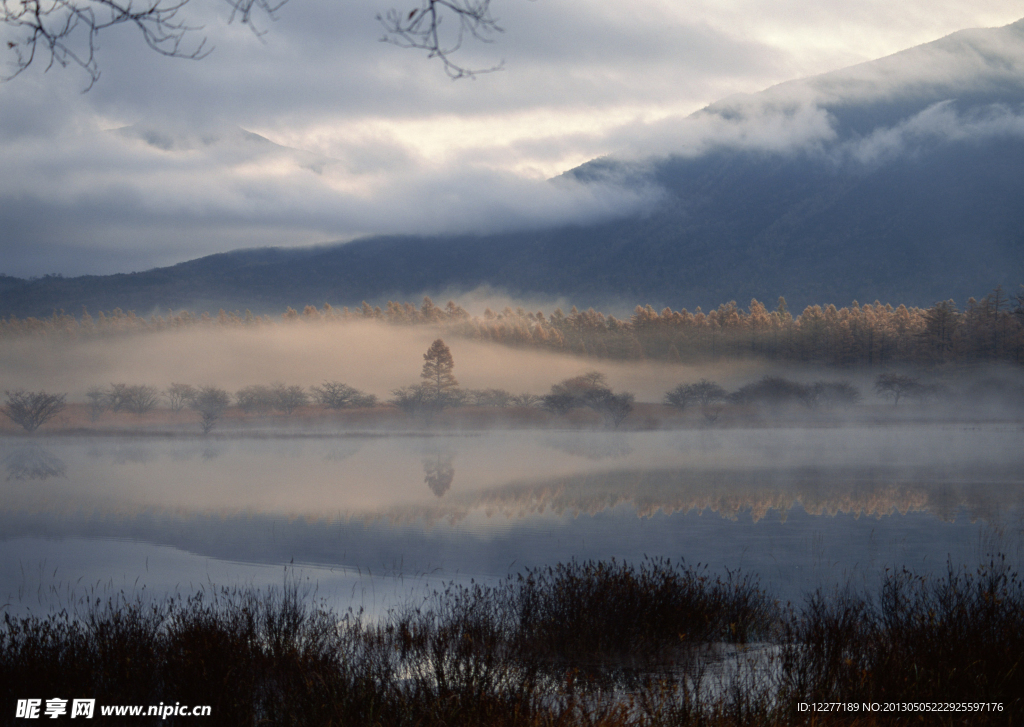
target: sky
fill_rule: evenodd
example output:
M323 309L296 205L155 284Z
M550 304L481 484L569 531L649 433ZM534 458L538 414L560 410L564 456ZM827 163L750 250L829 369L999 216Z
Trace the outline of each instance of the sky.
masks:
M687 115L721 99L879 58L965 28L1003 26L1024 16L1018 3L1001 0L963 2L853 0L636 0L627 4L585 0L493 0L492 10L504 31L488 43L468 42L454 59L473 68L503 64L500 71L454 82L426 54L380 42L379 12L414 8L386 0L289 0L273 19L258 17L261 38L239 23L228 24L229 6L214 0L190 0L183 13L215 50L201 61L169 58L154 54L131 27L117 27L100 36L98 83L76 67L46 69L45 58L0 88L0 274L18 276L98 274L142 270L241 247L305 245L347 240L366 234L480 232L595 220L634 211L656 203L658 190L614 180L587 185L548 180L592 158L671 152ZM812 113L802 134L830 131ZM761 138L776 139L790 132L762 124ZM876 140L883 154L888 137Z

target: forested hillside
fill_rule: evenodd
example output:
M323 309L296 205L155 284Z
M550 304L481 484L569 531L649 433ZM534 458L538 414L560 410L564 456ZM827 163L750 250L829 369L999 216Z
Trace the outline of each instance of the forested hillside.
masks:
M855 303L845 307L810 305L794 317L782 297L772 309L754 299L745 310L732 301L708 311L637 306L628 320L604 314L594 309L544 312L508 308L474 317L452 300L441 308L428 298L418 307L410 303L389 302L383 307L363 303L358 309L307 306L300 312L289 307L281 316L255 315L252 311L197 315L187 312L142 317L116 309L110 314L71 316L0 320L0 340L27 337L79 337L134 334L200 326L219 327L331 326L370 319L394 326L430 325L451 336L609 359L691 362L732 358L749 358L842 366L912 364L923 365L1001 361L1024 364L1024 289L1023 285L1014 297L999 287L979 300L970 298L962 311L951 299L927 308Z

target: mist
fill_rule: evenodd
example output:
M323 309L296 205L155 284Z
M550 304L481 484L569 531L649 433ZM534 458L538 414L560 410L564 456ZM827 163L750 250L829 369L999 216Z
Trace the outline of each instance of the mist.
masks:
M403 327L367 321L351 321L338 325L281 325L242 330L212 330L192 329L90 339L8 339L0 342L0 368L3 372L2 388L43 389L69 391L70 401L83 402L88 388L118 382L152 385L162 390L173 382L218 386L233 392L245 386L279 381L306 387L337 379L386 400L393 389L418 382L424 353L438 334L427 326ZM643 401L660 401L665 391L681 380L714 376L728 383L756 375L756 362L687 367L651 362L591 361L568 355L527 350L451 337L447 340L455 360L455 375L463 389L503 388L515 393L545 394L555 382L597 368L606 374L613 388L632 391Z
M1015 3L776 2L494 3L501 32L485 44L466 36L455 62L489 72L453 84L432 56L376 42L390 2L287 3L255 33L227 20L225 3L189 0L178 15L217 51L196 63L155 54L129 27L102 33L99 80L37 62L0 88L0 294L11 316L0 321L0 614L8 703L29 718L45 699L47 713L120 704L212 704L218 720L317 722L288 713L294 696L322 719L335 707L425 721L508 713L512 722L544 721L551 705L574 721L674 721L801 722L806 705L982 705L993 722L1019 713L1019 651L998 634L1020 633L1024 547L1024 311L1012 186L1024 131L1024 22ZM514 615L499 601L543 572L554 596L588 605L544 612L535 592ZM627 614L651 621L621 648L606 640ZM812 686L822 670L848 679L849 692ZM492 636L477 604L491 602L503 620ZM295 658L296 678L275 677L276 661ZM10 19L0 27L0 48L16 48ZM580 633L595 646L575 668ZM387 638L346 642L352 628ZM407 695L423 700L423 711L397 707ZM152 269L242 248L168 271ZM139 647L136 626L158 637Z
M640 212L657 203L661 191L650 182L638 186L610 177L588 185L565 178L552 181L532 178L463 158L442 164L397 149L360 146L359 155L341 159L278 145L235 126L215 124L204 127L145 122L118 129L69 129L56 147L48 138L22 139L4 162L8 172L0 183L0 220L10 233L0 245L4 275L38 275L38 251L24 241L34 239L49 249L50 268L42 272L70 275L136 271L256 244L295 246L342 241L369 234L488 233L604 220Z
M754 573L783 598L797 599L817 587L868 582L882 567L910 565L922 573L941 573L947 560L968 564L1002 552L1014 566L1024 557L1024 494L1020 407L1009 400L1022 382L1018 368L1003 366L914 372L949 387L951 399L890 402L872 392L878 369L814 366L738 358L687 364L572 356L467 339L431 326L303 319L238 327L193 325L177 330L7 337L0 341L0 387L67 392L71 407L32 435L0 422L0 553L19 567L0 569L0 590L16 613L26 608L25 589L36 588L34 608L60 608L71 584L103 575L102 588L141 584L154 595L215 577L218 585L268 581L267 568L288 564L316 581L340 608L367 606L376 615L450 579L494 583L520 568L582 557L637 561L646 556L679 558ZM555 383L591 371L602 372L611 390L636 394L635 409L618 428L587 411L558 415L538 408L461 406L425 417L385 406L334 411L308 405L291 414L245 414L234 408L205 436L194 411L106 412L91 422L83 405L88 388L116 383L147 384L163 391L171 382L220 386L232 393L252 384L314 385L339 380L386 401L394 388L418 383L426 349L444 334L460 387L546 394ZM662 403L669 388L707 378L733 392L770 375L796 382L846 381L861 391L862 400L846 408L812 410L795 402L772 405L731 403L707 417L696 403L681 412ZM544 303L512 300L482 290L472 305Z
M633 15L597 7L582 16L566 9L511 5L507 10L516 67L456 88L405 62L408 56L377 56L372 12L348 8L342 25L316 8L288 8L264 47L236 26L224 28L211 7L201 11L219 51L201 64L164 64L115 35L107 46L130 61L104 69L104 81L84 97L71 75L44 76L35 69L3 88L6 113L0 122L5 179L0 180L1 274L21 276L127 273L252 245L305 246L376 234L479 234L593 223L647 212L665 200L665 191L643 170L665 156L696 157L720 148L867 161L912 154L923 136L973 140L1020 124L995 116L1011 114L1024 97L1020 82L1024 56L1020 24L937 37L970 21L945 14L916 18L914 38L855 54L844 37L832 62L808 60L824 52L802 24L790 49L730 11L719 10L713 22L694 22L689 13L658 7ZM978 107L952 127L924 129L937 115L922 112L956 98ZM593 159L615 160L621 172L582 184L563 174ZM840 26L824 22L817 35L842 35L859 23L848 17ZM1015 16L978 9L977 24L1007 22ZM472 49L472 57L487 65L487 47ZM321 72L327 67L348 69L342 78ZM880 60L833 69L889 53Z

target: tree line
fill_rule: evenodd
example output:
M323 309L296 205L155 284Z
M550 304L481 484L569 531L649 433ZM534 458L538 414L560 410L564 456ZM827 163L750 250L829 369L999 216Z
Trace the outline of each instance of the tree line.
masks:
M467 405L501 407L539 407L560 418L581 409L593 412L607 425L616 428L634 411L635 395L629 392L613 392L602 372L591 371L554 383L547 395L515 394L499 388L472 390L461 389L454 374L455 362L450 348L440 338L435 340L424 355L419 382L394 389L386 404L413 416L422 416L428 425L434 416L445 409ZM380 403L376 397L340 381L325 381L322 385L305 388L284 383L248 385L232 395L218 387L173 383L163 392L151 385L118 383L88 389L86 394L88 415L94 422L107 412L124 412L140 415L153 410L163 399L171 410L191 409L199 413L204 434L208 433L233 402L241 413L265 416L272 412L288 415L313 403L326 409L373 408ZM664 394L663 402L679 411L697 408L707 424L715 423L728 403L749 410L766 409L774 413L796 405L813 410L852 406L861 400L861 392L848 380L820 380L807 384L769 374L730 393L716 382L705 379L678 385ZM30 433L65 410L66 395L9 389L0 412ZM948 393L941 384L923 382L919 377L888 371L876 376L874 391L899 406L901 400L935 397ZM997 396L1003 404L1024 405L1024 387L992 380L988 390L974 391L974 399Z
M171 330L197 327L272 327L280 325L325 324L371 320L397 326L431 325L447 336L489 341L517 347L537 348L607 359L693 362L731 358L745 358L852 366L928 365L1002 360L1024 365L1024 285L1020 295L1010 296L1000 286L979 300L970 298L962 310L950 299L926 308L854 303L845 307L811 305L794 317L781 297L773 310L753 299L745 311L732 300L706 313L699 307L692 311L638 305L628 319L590 309L544 312L507 307L498 313L488 309L476 317L452 300L441 308L428 297L418 307L410 303L389 302L383 307L364 304L356 309L307 306L300 312L290 307L279 317L240 312L197 315L188 311L143 317L118 309L93 316L84 310L79 317L56 311L50 318L0 319L0 339L30 336L85 336Z

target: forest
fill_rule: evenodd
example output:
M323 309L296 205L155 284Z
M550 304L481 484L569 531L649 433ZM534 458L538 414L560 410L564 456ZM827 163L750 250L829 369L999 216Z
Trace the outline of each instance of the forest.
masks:
M308 305L300 312L290 307L278 317L241 312L196 313L185 311L143 316L117 309L94 316L84 309L78 317L61 311L47 318L0 319L0 340L32 336L81 337L161 331L192 327L252 327L343 324L350 321L377 320L393 326L434 326L447 336L612 360L643 360L692 363L728 359L749 359L839 366L886 367L896 365L932 366L948 363L1003 362L1024 364L1024 284L1015 296L998 287L980 299L970 298L962 309L951 299L926 308L855 301L844 307L812 305L794 316L781 296L773 310L753 299L745 311L734 300L707 311L637 306L628 318L572 307L568 314L557 308L549 313L508 307L496 313L489 308L475 316L453 300L439 307L427 296L421 304L388 302L382 307L366 303L355 309Z

